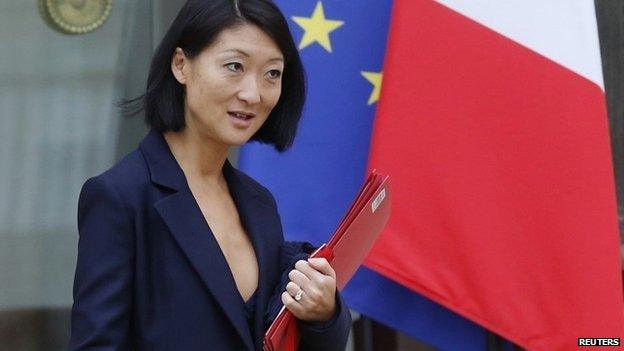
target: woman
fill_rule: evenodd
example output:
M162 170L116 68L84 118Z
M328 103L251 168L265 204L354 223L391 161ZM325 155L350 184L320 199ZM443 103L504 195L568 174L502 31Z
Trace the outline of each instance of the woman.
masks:
M155 53L151 66L146 94L135 102L144 108L150 132L135 150L106 172L87 181L82 188L78 209L79 242L72 313L70 350L260 350L266 328L283 304L298 318L302 337L301 350L344 350L351 321L349 312L336 290L334 270L324 259L305 259L313 248L307 243L285 243L274 199L268 190L230 165L226 158L229 147L243 144L251 139L274 145L280 151L286 150L293 142L305 95L303 68L284 17L270 0L190 0L183 7Z

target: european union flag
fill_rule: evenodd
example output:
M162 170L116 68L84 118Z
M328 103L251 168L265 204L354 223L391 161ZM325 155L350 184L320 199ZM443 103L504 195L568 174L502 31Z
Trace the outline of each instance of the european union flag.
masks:
M364 180L367 167L370 140L376 105L381 86L384 54L392 4L390 0L328 1L306 0L276 0L288 20L307 72L308 84L308 97L297 138L289 151L279 154L269 146L253 143L241 148L238 167L269 188L277 202L287 240L304 240L319 245L327 240L355 197ZM483 350L485 346L485 331L480 327L369 269L362 267L342 294L351 308L389 326L444 350Z

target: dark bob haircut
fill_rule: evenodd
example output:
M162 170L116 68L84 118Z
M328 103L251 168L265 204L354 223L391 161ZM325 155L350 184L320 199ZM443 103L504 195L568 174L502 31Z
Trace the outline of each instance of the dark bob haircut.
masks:
M177 81L171 71L171 62L176 47L180 47L190 59L197 57L203 50L214 42L221 31L243 24L252 24L258 27L271 37L281 51L285 59L280 98L262 126L251 138L262 143L271 144L280 152L289 148L294 140L305 100L306 90L304 69L286 20L275 4L270 0L188 0L180 11L158 47L152 59L145 94L135 99L123 101L120 105L126 114L133 115L145 110L145 121L148 126L161 132L182 130L185 126L184 113L184 86Z

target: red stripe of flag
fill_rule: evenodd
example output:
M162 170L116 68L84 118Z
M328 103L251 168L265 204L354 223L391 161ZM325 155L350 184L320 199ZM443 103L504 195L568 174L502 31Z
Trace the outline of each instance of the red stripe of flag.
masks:
M428 297L530 350L575 350L578 337L622 337L623 324L622 283L620 279L619 246L614 185L604 94L598 86L560 65L431 0L395 0L382 92L373 136L370 167L391 175L394 193L393 213L388 226L366 262L368 267Z

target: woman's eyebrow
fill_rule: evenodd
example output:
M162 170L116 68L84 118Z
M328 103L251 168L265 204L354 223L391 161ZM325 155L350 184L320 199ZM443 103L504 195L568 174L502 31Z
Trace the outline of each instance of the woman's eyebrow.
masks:
M227 49L229 50L224 50L223 53L234 52L234 53L238 53L246 57L250 57L250 55L246 52L240 49ZM277 61L283 62L285 60L281 57L275 57L270 59L269 58L268 62Z
M242 50L238 49L227 49L229 50L224 50L223 53L233 52L242 54L243 56L247 57L251 56L249 54Z

